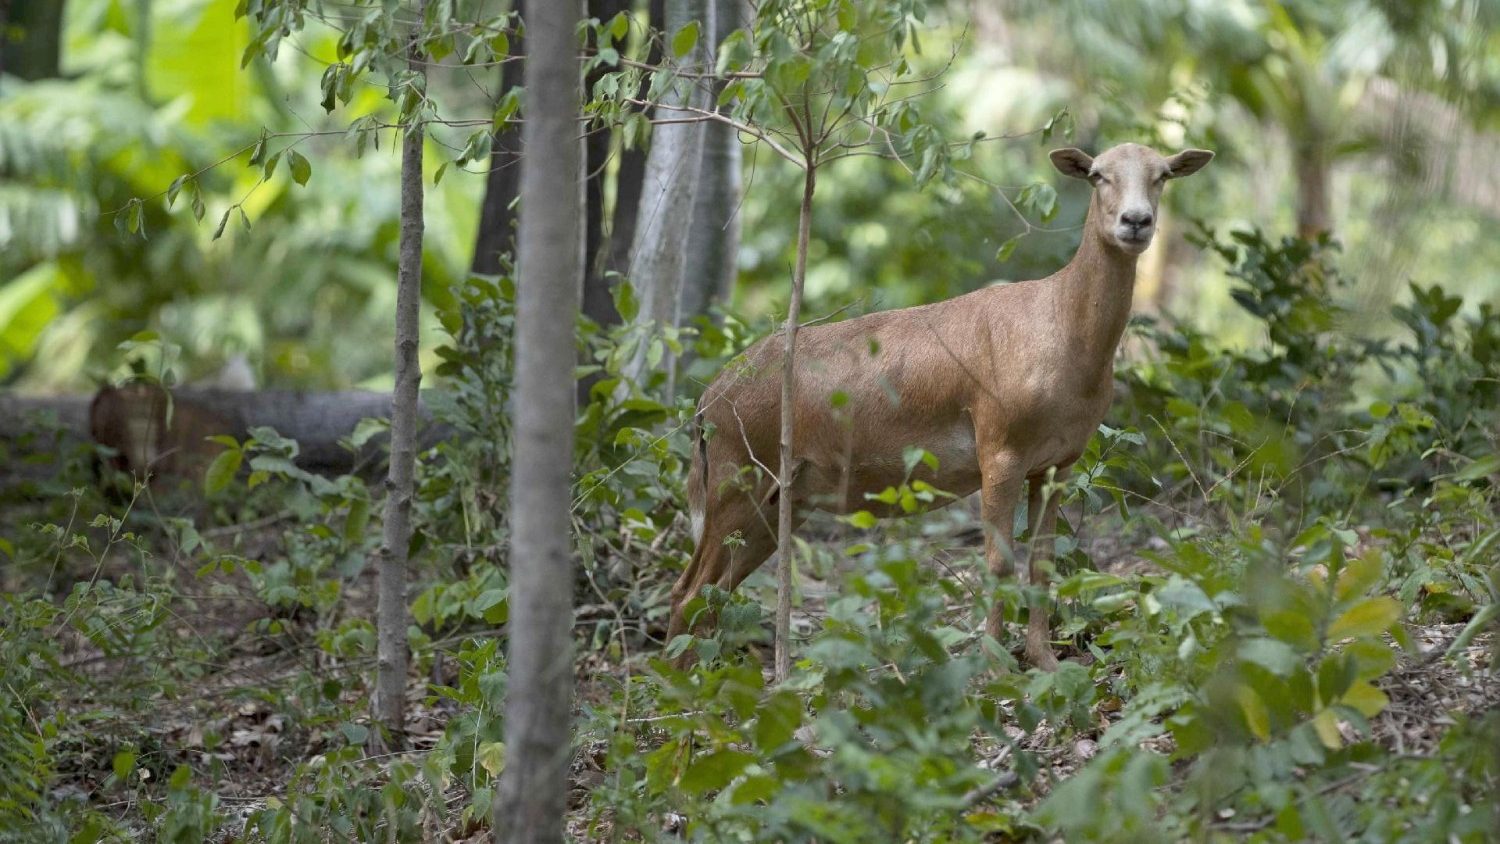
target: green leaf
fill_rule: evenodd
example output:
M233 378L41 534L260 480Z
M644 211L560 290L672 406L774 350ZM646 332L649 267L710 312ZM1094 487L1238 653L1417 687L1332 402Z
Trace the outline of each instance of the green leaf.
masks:
M493 777L498 777L503 770L505 759L505 743L496 741L480 743L475 756L475 761Z
M1290 645L1277 639L1255 638L1244 642L1239 646L1238 655L1240 659L1259 665L1278 676L1288 676L1300 663L1300 659Z
M690 794L699 795L723 788L755 761L755 757L746 752L732 749L720 749L697 757L684 772L679 783L680 787Z
M343 536L346 543L351 544L357 543L364 537L369 520L371 509L371 504L369 500L364 498L356 498L350 502L348 514L345 521Z
M1305 652L1315 651L1318 646L1316 632L1312 623L1304 613L1291 610L1278 610L1266 614L1262 619L1262 624L1271 635L1277 639Z
M1247 727L1256 738L1262 741L1270 740L1270 729L1269 712L1264 702L1255 690L1246 685L1241 685L1236 688L1235 696L1245 720Z
M128 750L121 750L114 755L112 765L115 777L122 782L126 780L135 767L137 756L135 752Z
M212 240L216 240L222 237L234 208L225 211L212 236ZM241 212L243 216L243 210Z
M995 256L996 263L1004 263L1010 258L1016 247L1024 236L1024 233L1013 236L1006 240L998 249Z
M1384 571L1383 560L1378 549L1370 549L1347 565L1340 573L1335 586L1335 596L1338 600L1343 601L1363 595L1378 583Z
M664 650L662 655L667 659L674 659L686 651L694 643L694 637L690 634L680 634L674 637Z
M505 623L508 619L508 590L504 588L496 588L484 591L474 599L471 605L471 611L481 616L487 624L497 625Z
M1335 641L1350 637L1374 636L1386 631L1400 619L1402 609L1400 604L1390 597L1383 596L1368 599L1357 603L1337 618L1329 627L1328 638Z
M876 517L867 510L861 510L844 517L845 521L852 526L861 529L868 529L874 527L877 521Z
M228 486L241 466L243 459L243 452L237 448L231 448L222 452L215 458L206 471L204 485L206 493L211 495L219 492Z
M1500 454L1490 454L1472 461L1461 470L1452 476L1452 480L1457 483L1468 483L1480 480L1491 475L1500 474Z
M698 21L690 21L678 30L673 36L671 41L674 57L681 58L693 50L699 41L700 27Z
M1379 714L1389 705L1389 698L1381 691L1366 681L1358 681L1349 687L1340 698L1339 702L1356 710L1366 717L1371 718Z
M311 176L312 170L310 163L305 157L295 150L290 150L289 164L294 181L299 185L306 185Z
M349 722L347 722L341 725L341 731L350 745L358 746L363 745L367 741L369 732L367 726Z

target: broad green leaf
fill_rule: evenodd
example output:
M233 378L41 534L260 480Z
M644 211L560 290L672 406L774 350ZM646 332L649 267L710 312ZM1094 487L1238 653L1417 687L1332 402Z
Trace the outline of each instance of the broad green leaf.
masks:
M491 741L480 743L474 759L493 777L500 775L504 768L506 749L504 742Z
M1245 720L1247 727L1256 738L1262 741L1267 741L1270 737L1270 729L1269 712L1264 702L1256 691L1247 685L1241 685L1236 688L1235 696Z
M116 778L124 782L134 770L137 757L135 752L128 750L122 750L115 754L112 761L113 772Z
M312 170L310 163L305 157L295 150L289 150L289 166L294 180L299 185L306 185L311 176Z
M1240 659L1259 665L1278 676L1287 676L1302 663L1291 646L1280 640L1260 637L1245 641L1239 646L1238 655Z
M674 659L686 651L694 643L694 637L690 634L679 634L670 641L663 652L663 656L668 659Z
M220 453L212 462L206 472L204 481L205 491L209 494L214 494L224 490L233 479L242 464L243 456L243 451L237 448L230 448Z
M1401 615L1401 606L1393 598L1382 596L1368 599L1355 604L1338 617L1330 626L1328 632L1328 638L1335 641L1349 637L1374 636L1384 632L1397 622Z
M1340 698L1339 702L1358 711L1367 718L1374 717L1384 710L1389 703L1389 699L1385 694L1368 682L1358 681L1348 688Z
M1347 564L1339 576L1335 588L1335 597L1341 601L1357 597L1368 591L1378 583L1384 571L1384 564L1379 550L1371 548L1359 557Z
M1333 709L1324 709L1312 720L1312 724L1324 746L1329 749L1336 750L1342 747L1343 741L1337 725L1337 717Z
M1262 623L1268 632L1277 639L1305 652L1315 651L1318 646L1317 634L1311 621L1304 613L1291 610L1277 610L1266 614L1262 619Z
M678 784L685 791L691 794L698 795L721 789L726 786L747 767L755 761L755 757L744 751L725 748L709 752L694 759L684 772Z
M674 57L681 58L691 52L698 43L700 31L699 21L690 21L678 30L673 36L671 41Z
M995 259L996 263L1004 263L1010 258L1016 247L1024 236L1024 233L1015 235L1003 242L996 252Z
M343 536L346 543L353 544L358 543L364 537L369 520L371 509L371 502L365 498L356 498L350 502L348 514L345 521Z

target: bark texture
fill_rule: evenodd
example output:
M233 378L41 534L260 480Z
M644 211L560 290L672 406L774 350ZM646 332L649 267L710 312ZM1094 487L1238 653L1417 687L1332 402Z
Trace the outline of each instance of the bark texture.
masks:
M728 302L736 274L740 232L739 210L741 187L742 146L733 127L715 120L697 126L702 135L698 181L686 251L678 318L683 323L707 313L710 305ZM743 0L710 0L713 24L710 56L716 54L718 45L745 22ZM714 84L710 95L715 101L723 84Z
M1297 189L1297 228L1299 237L1310 239L1332 232L1332 221L1330 205L1331 171L1327 146L1319 141L1300 142L1293 151Z
M491 156L471 269L475 274L498 275L502 269L500 255L511 250L512 232L516 218L516 204L519 196L522 147L522 134L518 124L512 124L496 134L492 142ZM519 88L525 85L525 61L511 61L502 65L500 96L514 88ZM525 56L527 45L524 30L509 32L512 55ZM512 7L524 21L527 16L528 0L512 0Z
M527 117L523 130L526 149L548 151L547 156L530 155L523 164L516 350L517 372L511 502L511 615L509 623L509 680L505 714L507 761L498 789L493 827L499 842L562 842L564 834L573 683L570 507L570 473L573 439L574 322L581 293L580 146L578 141L579 81L574 34L580 11L578 0L562 0L533 7L529 22Z
M404 703L408 660L406 578L411 531L410 516L413 491L419 392L421 373L418 357L422 251L424 230L422 169L424 130L417 116L403 137L401 181L401 213L394 351L395 381L391 426L391 450L380 561L377 618L377 679L373 702L376 720L384 727L390 747L404 746ZM409 55L412 72L423 73L422 55L414 46Z
M679 318L679 300L683 284L686 251L694 213L703 135L702 126L696 122L660 123L653 129L638 214L629 277L638 292L641 305L636 322L643 326L676 326ZM697 20L703 34L692 52L678 60L683 64L700 71L708 66L707 33L713 32L712 8L708 0L666 0L664 30L667 39L691 21ZM708 104L707 86L695 86L690 79L679 78L661 95L662 113L680 118L689 116L673 107L705 108ZM646 343L642 343L626 370L626 378L634 382L644 379L649 368ZM665 360L671 382L672 360Z
M65 4L64 0L0 0L0 74L9 74L28 80L56 78L59 74L61 31Z

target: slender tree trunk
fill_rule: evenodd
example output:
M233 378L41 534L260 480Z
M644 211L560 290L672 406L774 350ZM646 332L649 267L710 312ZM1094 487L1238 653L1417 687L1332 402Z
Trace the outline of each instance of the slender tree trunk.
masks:
M401 214L394 354L395 378L391 424L391 449L379 574L377 617L377 679L374 697L375 718L385 730L388 747L404 747L404 705L408 657L406 588L408 553L412 533L410 519L414 482L415 453L421 373L418 357L422 251L424 231L422 167L424 133L419 114L414 114L403 138L401 178ZM421 51L413 45L409 55L409 66L414 73L424 74Z
M1331 173L1326 146L1317 140L1299 144L1294 151L1294 162L1297 181L1297 227L1299 238L1314 239L1322 234L1331 233L1333 228L1330 207Z
M775 675L778 681L785 681L790 675L790 621L792 594L794 489L795 471L793 449L794 433L795 351L805 279L816 171L815 164L810 157L805 163L804 184L799 219L796 261L786 323L784 362L782 371L778 520L777 607L775 621Z
M0 75L9 74L28 80L56 78L59 74L61 32L65 4L64 0L0 0Z
M494 137L471 269L475 274L496 275L502 271L500 256L511 248L516 202L519 196L522 147L522 133L516 124L499 131ZM525 85L525 61L512 61L502 65L500 95ZM510 33L511 55L524 55L527 47L523 28ZM512 0L512 7L525 21L528 0Z
M610 157L614 133L607 127L590 127L586 141L585 170L587 225L585 237L585 274L582 304L582 313L601 326L610 326L620 322L609 286L609 272L625 272L625 260L616 261L616 253L611 243L616 237L617 227L612 227L605 201L610 174ZM588 16L608 23L620 12L629 12L633 7L631 0L588 0ZM627 177L622 165L616 176L616 201L613 209L616 220L621 216L620 185ZM600 66L584 80L584 91L591 92L596 81L612 68Z
M516 357L517 376L511 504L511 613L505 731L508 758L499 787L493 824L498 841L526 844L563 841L573 677L571 544L569 514L573 432L574 325L582 279L579 182L581 165L578 137L579 85L575 29L581 14L578 0L537 4L529 21L527 119L523 129L525 148L548 153L528 157L523 168Z
M740 198L742 146L733 127L719 122L709 122L698 127L702 135L698 183L686 254L678 318L685 322L708 312L710 305L728 301L736 274L740 232L739 207ZM742 25L743 0L712 0L714 24L711 45L715 53L719 44ZM713 86L712 95L716 98L723 85Z
M644 183L648 152L639 147L626 149L622 143L618 152L620 160L615 179L615 194L610 220L605 262L607 270L627 275L630 270L630 258L636 235L638 215ZM614 305L607 274L593 287L585 287L583 312L600 325L617 325L621 319ZM664 0L648 0L648 25L660 26L664 16ZM654 39L648 41L649 48L644 60L653 65L661 63L661 53Z
M644 326L675 326L678 321L678 304L683 281L684 257L692 221L698 177L703 133L700 124L688 122L658 124L652 133L629 278L638 290L641 306L636 322ZM709 0L667 0L664 25L667 38L691 21L698 20L704 32L712 32ZM707 106L707 95L687 79L679 79L662 95L663 112L672 112L671 106ZM643 382L650 367L647 344L643 342L625 371L628 381ZM700 69L706 66L706 38L701 38L693 53L682 58L686 64ZM671 391L673 363L667 355L668 387Z

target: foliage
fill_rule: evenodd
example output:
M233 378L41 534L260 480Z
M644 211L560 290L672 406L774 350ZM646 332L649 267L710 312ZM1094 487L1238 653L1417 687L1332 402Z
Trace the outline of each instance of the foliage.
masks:
M1389 330L1366 331L1348 297L1360 287L1335 243L1280 238L1252 228L1202 232L1197 242L1252 340L1234 344L1202 320L1143 319L1132 333L1114 410L1062 491L1073 523L1059 539L1053 592L985 581L964 506L891 524L857 516L808 528L805 573L832 586L802 595L807 632L790 682L769 686L759 665L766 580L700 597L720 628L670 646L693 649L700 663L680 671L657 659L667 591L692 546L682 506L692 395L660 396L620 375L637 349L688 354L686 385L708 378L763 331L769 284L784 282L792 226L781 195L797 174L762 151L747 196L746 310L675 332L581 323L575 485L580 703L572 832L588 840L1406 840L1485 841L1495 827L1500 717L1425 697L1422 743L1406 747L1392 709L1417 670L1492 689L1500 595L1497 438L1500 319L1460 276L1428 271L1390 311ZM94 490L94 454L38 429L48 472L4 501L0 552L11 591L0 602L0 838L26 840L426 840L482 834L506 754L500 703L509 690L502 646L510 608L505 558L514 278L461 276L468 231L441 223L473 202L458 169L485 158L492 129L520 116L512 96L469 124L403 73L397 20L362 2L337 31L309 3L246 2L256 34L217 3L157 0L155 43L190 35L222 44L244 108L230 107L222 77L174 75L121 3L72 0L74 64L67 79L5 86L0 116L0 212L10 209L0 267L0 377L48 384L122 366L161 378L174 344L189 378L241 341L281 384L360 380L383 372L394 212L391 162L371 153L384 125L427 118L446 157L426 293L441 331L427 403L443 433L420 456L413 547L414 753L368 756L369 592L365 562L376 543L375 489L362 474L328 479L299 469L296 444L265 428L223 446L193 507L178 515L147 485L110 499ZM1036 151L970 145L966 91L928 90L901 102L882 73L962 75L955 12L921 3L762 3L760 20L721 51L721 69L750 74L725 93L724 113L793 134L784 107L808 96L888 130L899 160L854 160L823 175L809 287L819 308L931 301L993 276L1055 265L1067 238L1032 238L1001 258L1013 235L1077 216L1080 195L1022 188ZM1277 56L1295 48L1320 65L1363 3L1237 22L1234 4L1178 17L1178 4L1156 3L1126 18L1099 5L1016 9L1022 33L1068 23L1027 48L1109 63L1114 100L1078 98L1079 132L1259 143L1224 115L1238 107L1179 82L1193 61L1247 61L1248 86L1285 99L1311 83ZM508 60L512 15L458 2L422 21L425 51L468 72ZM589 62L608 69L590 115L637 142L651 129L640 105L621 98L644 78L615 49L633 22L628 16L588 25ZM1068 659L1057 673L1013 673L1012 641L984 642L976 613L999 596L1013 625L1050 602ZM1429 5L1376 4L1393 30L1439 37L1393 42L1400 59L1457 36ZM889 502L920 511L940 494L912 483L889 491ZM634 290L615 284L618 311L633 323ZM789 38L804 11L831 23ZM1458 80L1477 98L1485 89L1480 67ZM338 111L337 122L302 124L321 105ZM680 54L696 33L659 33ZM223 240L196 223L229 215ZM360 449L381 433L367 424L348 445Z

